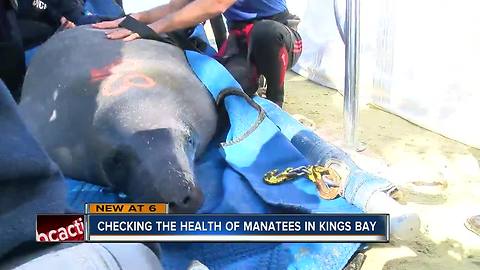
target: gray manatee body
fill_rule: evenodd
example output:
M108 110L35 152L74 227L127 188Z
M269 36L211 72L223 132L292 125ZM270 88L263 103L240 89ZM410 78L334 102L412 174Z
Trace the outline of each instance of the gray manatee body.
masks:
M124 192L134 201L168 202L174 212L193 212L201 206L203 198L195 182L193 171L194 161L205 149L216 131L217 115L213 99L203 85L190 69L182 50L169 44L148 40L137 40L129 42L107 40L103 31L84 26L56 34L43 45L29 66L23 88L20 110L29 128L50 155L59 165L66 176L112 187Z

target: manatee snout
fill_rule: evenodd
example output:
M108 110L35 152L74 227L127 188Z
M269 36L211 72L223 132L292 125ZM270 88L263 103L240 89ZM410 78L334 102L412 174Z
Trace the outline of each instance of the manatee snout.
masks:
M194 175L191 167L186 167L177 159L182 156L178 154L174 156L165 155L155 162L148 161L136 168L130 181L132 185L128 189L127 193L131 193L135 200L143 202L164 202L169 204L170 211L176 213L195 213L201 206L203 202L203 194L200 189L196 184Z
M194 213L200 208L203 202L203 194L196 183L193 169L196 149L193 138L188 137L190 133L171 129L159 129L135 133L127 143L116 147L114 154L107 158L104 163L104 170L110 182L119 189L123 191L133 200L139 202L168 202L170 211L176 213Z

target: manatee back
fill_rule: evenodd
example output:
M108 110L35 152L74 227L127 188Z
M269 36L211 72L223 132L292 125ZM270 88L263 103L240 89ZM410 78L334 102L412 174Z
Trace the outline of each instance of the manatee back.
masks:
M215 130L216 120L216 113L213 100L203 85L192 72L182 50L169 44L148 40L139 40L128 42L106 39L103 31L84 26L61 32L55 35L42 46L35 56L28 69L23 88L20 110L27 124L33 133L44 146L54 160L58 162L66 174L73 177L80 173L74 171L80 166L88 167L91 157L96 157L105 145L124 138L138 131L161 128L177 128L178 123L182 123L182 128L188 126L198 133L204 145L211 139Z

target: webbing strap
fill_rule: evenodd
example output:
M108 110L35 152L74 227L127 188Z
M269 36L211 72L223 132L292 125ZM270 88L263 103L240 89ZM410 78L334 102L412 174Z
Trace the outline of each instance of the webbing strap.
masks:
M190 50L199 52L201 44L195 43L188 39L183 31L175 31L171 32L161 35L158 34L149 27L143 23L128 15L119 25L124 28L136 33L140 35L141 38L146 39L154 40L171 44L179 47L185 50Z

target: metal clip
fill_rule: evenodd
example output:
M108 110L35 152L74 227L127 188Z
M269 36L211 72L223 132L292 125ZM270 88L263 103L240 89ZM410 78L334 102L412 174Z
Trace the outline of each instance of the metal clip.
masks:
M336 173L340 178L340 195L343 195L345 188L347 184L350 173L350 169L348 165L343 161L338 159L333 159L333 158L326 161L324 166L331 169L335 171Z
M337 198L340 194L339 195L340 185L340 178L336 172L333 169L320 166L313 166L311 172L307 175L310 180L315 183L319 192L320 197L327 200L331 200Z
M265 182L272 185L279 184L292 179L296 178L305 174L304 170L308 167L302 166L301 167L295 168L290 167L279 173L277 169L271 171L265 174L264 179Z
M329 200L334 199L338 196L341 189L341 178L334 169L318 165L311 166L303 166L296 168L288 168L278 174L278 170L273 170L265 174L264 179L265 183L273 185L280 184L286 181L292 180L301 176L304 176L315 184L319 192L320 197Z

